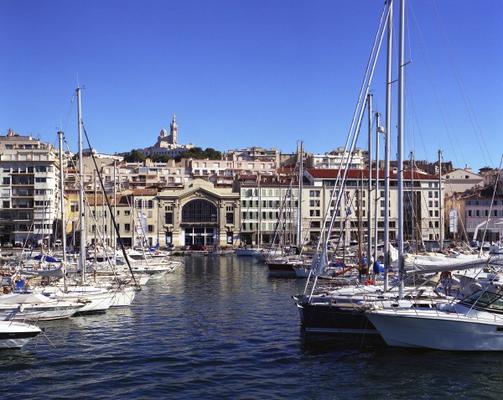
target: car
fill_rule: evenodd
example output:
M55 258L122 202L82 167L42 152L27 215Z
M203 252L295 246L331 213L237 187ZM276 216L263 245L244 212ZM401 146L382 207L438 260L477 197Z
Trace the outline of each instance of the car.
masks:
M5 242L7 243L3 243L2 246L2 247L7 248L12 248L13 246L13 244L9 242Z

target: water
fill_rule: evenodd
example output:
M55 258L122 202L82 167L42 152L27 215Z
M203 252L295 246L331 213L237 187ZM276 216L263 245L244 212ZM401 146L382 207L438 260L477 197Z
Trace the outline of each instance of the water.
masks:
M311 399L384 398L388 399L473 398L500 398L503 391L503 354L489 353L470 354L429 351L413 351L383 348L364 349L346 346L339 343L306 341L300 333L298 315L290 295L301 291L302 281L267 279L267 268L251 259L230 257L188 257L185 268L149 285L138 294L131 308L44 324L47 338L39 336L22 350L0 352L0 399L32 398L85 399L265 399Z

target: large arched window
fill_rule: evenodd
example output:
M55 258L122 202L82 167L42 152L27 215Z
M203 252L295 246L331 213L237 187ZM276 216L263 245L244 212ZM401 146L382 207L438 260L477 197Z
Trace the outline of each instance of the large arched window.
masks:
M210 202L206 200L198 199L197 200L193 200L184 205L182 211L182 223L217 223L217 208Z

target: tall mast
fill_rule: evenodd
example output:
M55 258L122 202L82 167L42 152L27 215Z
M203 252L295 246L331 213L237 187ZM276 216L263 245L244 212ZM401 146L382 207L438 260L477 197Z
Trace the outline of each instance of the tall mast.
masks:
M444 245L444 239L442 219L443 207L442 184L442 154L441 150L438 150L438 167L439 171L438 180L438 193L439 201L438 205L439 211L439 237L440 249L442 252Z
M113 193L114 199L113 214L113 218L112 218L110 219L112 223L111 226L111 234L113 242L113 248L114 256L113 254L114 263L114 265L116 260L117 242L117 235L115 229L112 229L113 227L113 219L117 217L116 206L117 208L117 192L116 171L117 167L116 165L117 163L115 159L114 161L113 176ZM157 221L158 223L158 227L157 231L158 235L158 244L159 242L159 206L157 207L158 215Z
M262 210L261 181L261 176L259 171L258 176L258 219L257 240L257 247L261 248L262 238L261 228L262 218Z
M371 213L372 207L371 197L372 193L372 130L372 94L368 94L367 97L368 130L368 169L367 192L367 258L367 266L370 268L372 256L372 217Z
M64 289L66 292L66 264L67 260L66 249L66 218L65 211L64 188L65 188L64 181L64 176L63 153L63 132L58 130L59 150L60 176L60 205L61 209L60 213L61 217L62 247L63 254L62 265L62 273L63 277Z
M93 179L94 199L94 203L93 210L94 216L93 220L94 226L95 227L93 232L94 248L94 261L96 264L97 260L97 236L98 224L97 203L97 195L96 176L96 172L94 169L93 174Z
M298 193L297 222L297 246L299 250L302 245L303 240L302 239L303 226L302 225L302 202L303 180L303 143L301 140L299 147L298 157L299 167L299 172Z
M386 80L386 99L385 122L385 163L384 180L385 184L384 197L385 204L384 211L384 290L387 291L388 287L388 274L390 266L389 248L389 198L390 186L389 182L390 178L390 164L391 142L391 125L392 81L392 52L393 30L393 0L388 0L388 7L387 42Z
M398 89L398 124L397 147L397 154L398 170L397 174L398 184L398 229L397 242L398 246L399 284L399 298L403 300L404 290L404 247L403 242L404 238L403 225L404 220L403 209L403 151L404 121L404 113L405 69L405 0L400 0L400 13L399 36L399 66Z
M374 208L374 260L377 261L378 255L378 227L379 205L380 198L379 193L379 170L380 148L380 140L379 136L383 129L380 126L380 113L375 113L376 125L376 132L375 139L376 137L375 158L375 185ZM369 200L370 203L370 197Z
M86 234L85 217L84 194L84 176L83 153L82 123L81 104L81 88L77 87L76 91L77 103L78 131L78 141L79 163L79 212L80 234L80 254L79 261L81 273L81 283L84 284L85 282L86 264L85 266L86 258Z
M410 184L411 182L410 196L411 216L412 220L411 239L411 243L414 243L415 248L415 252L417 252L417 245L415 232L416 228L415 207L414 183L414 154L411 150L410 155L410 169L411 173Z

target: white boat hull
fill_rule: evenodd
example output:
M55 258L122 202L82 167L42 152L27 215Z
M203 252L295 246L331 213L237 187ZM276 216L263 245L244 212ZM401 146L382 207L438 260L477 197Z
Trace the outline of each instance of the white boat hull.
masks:
M112 300L111 307L123 307L131 305L136 295L136 291L134 287L124 287L122 288L114 289L114 295Z
M431 311L430 313L421 312L416 315L413 311L406 313L381 310L369 312L367 316L377 329L388 345L398 347L424 348L455 351L503 351L503 321L489 321L448 313Z
M41 332L40 328L33 325L26 324L18 322L4 321L0 321L0 349L4 349L21 348L33 338L37 336Z

